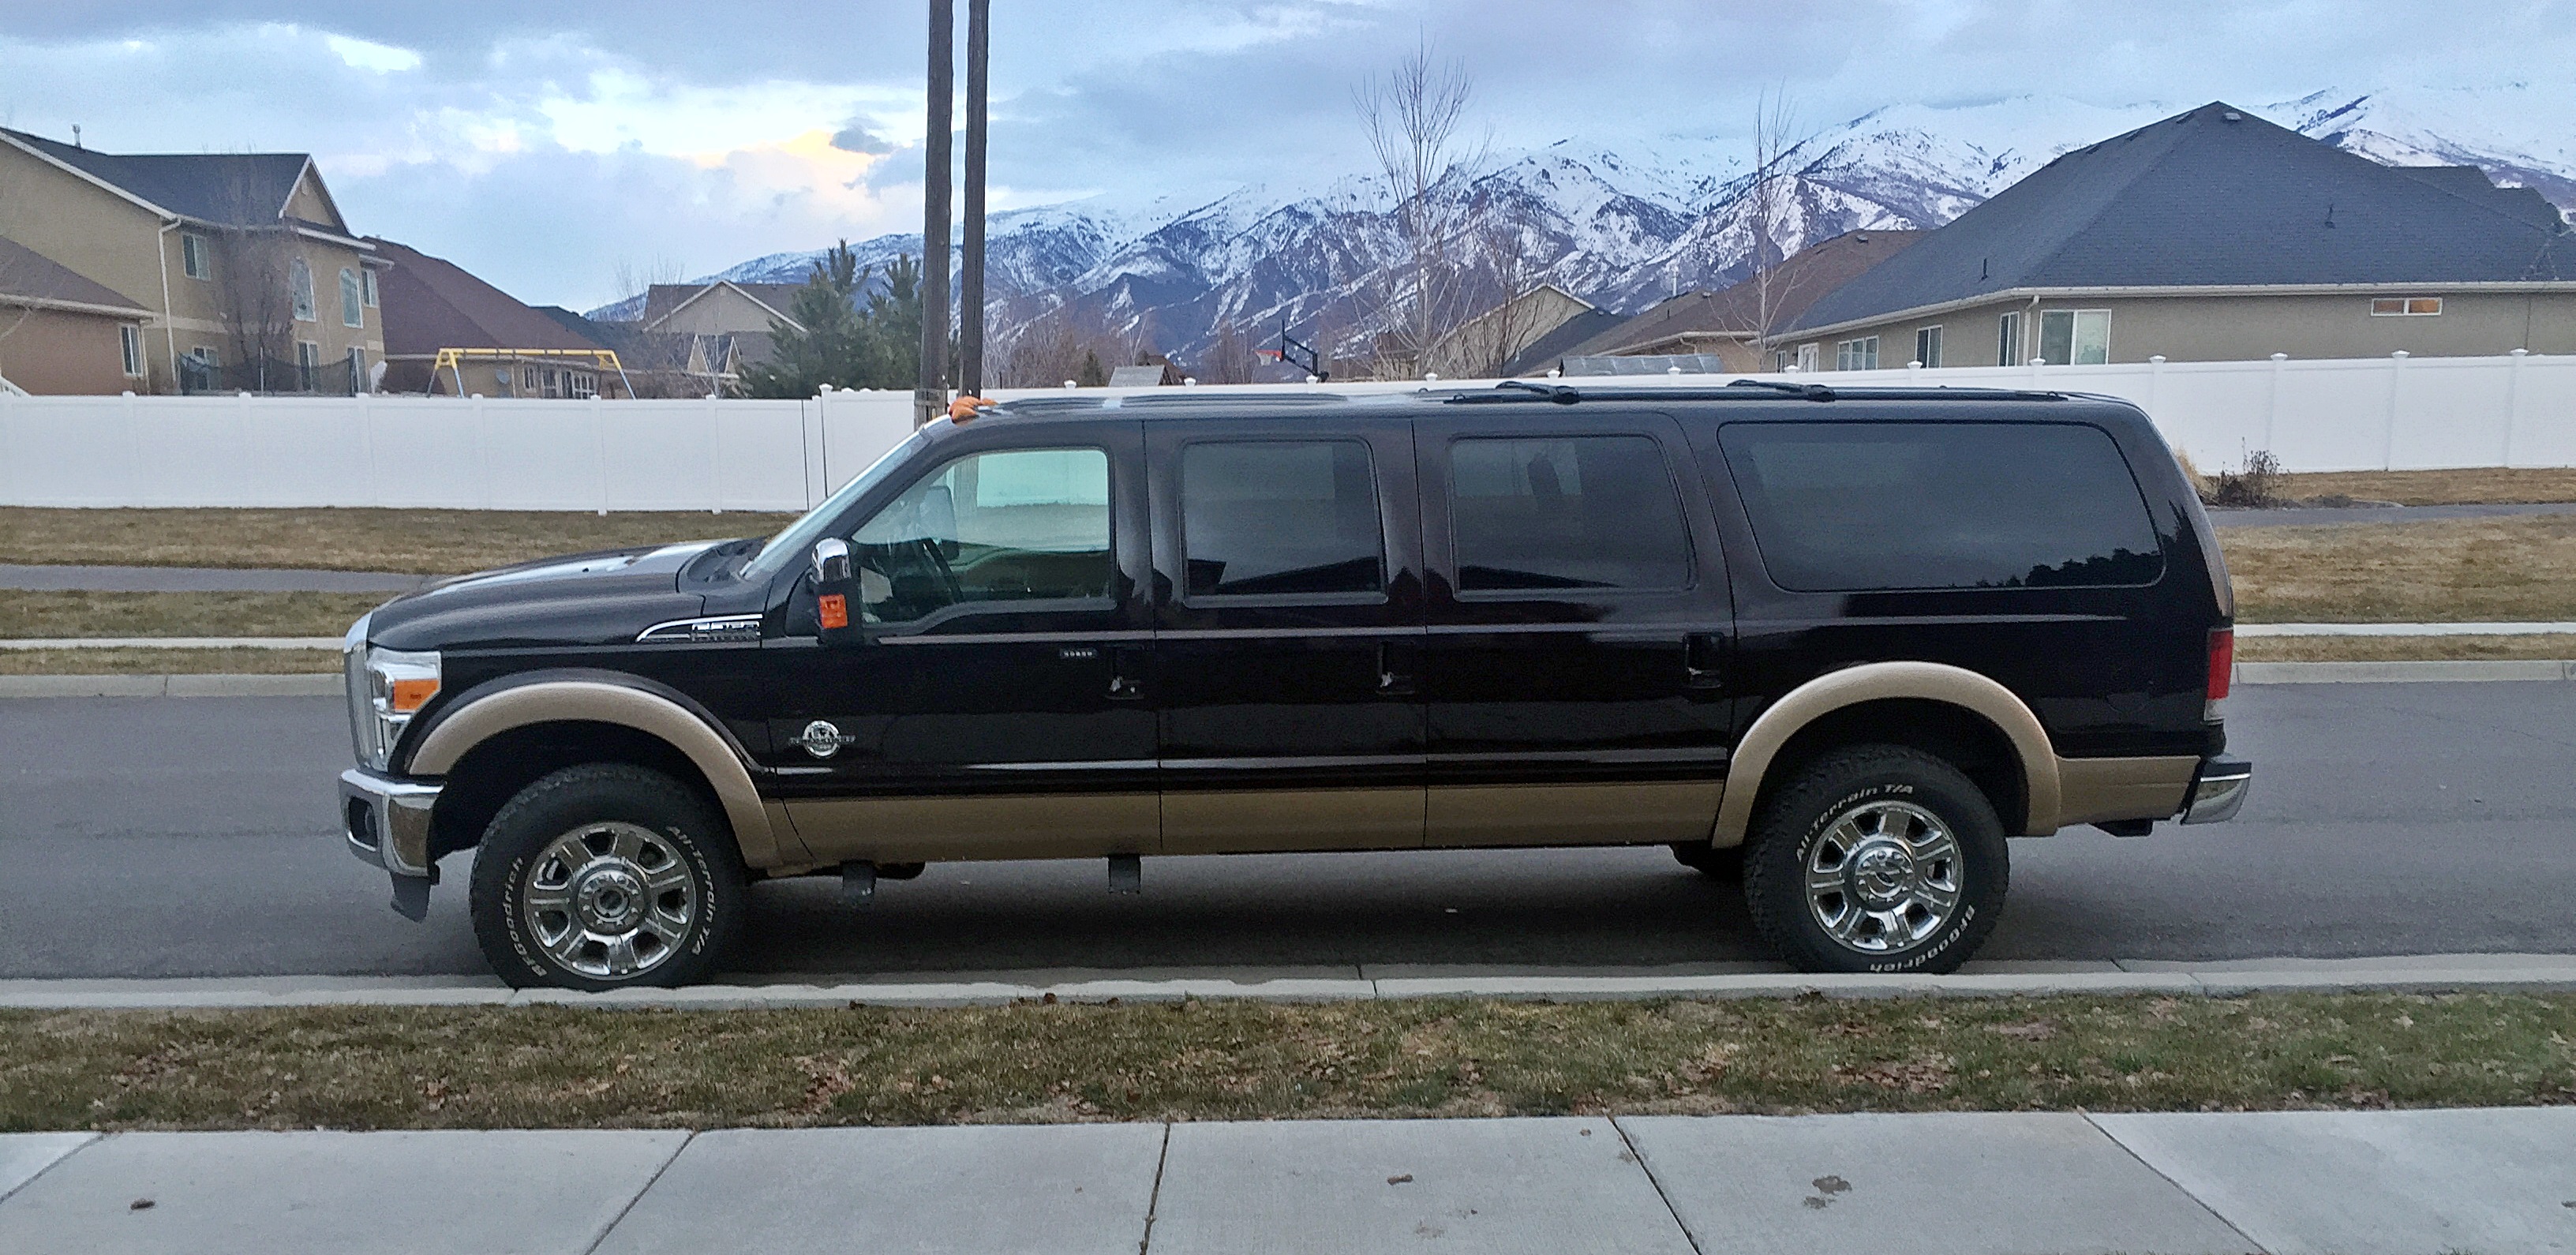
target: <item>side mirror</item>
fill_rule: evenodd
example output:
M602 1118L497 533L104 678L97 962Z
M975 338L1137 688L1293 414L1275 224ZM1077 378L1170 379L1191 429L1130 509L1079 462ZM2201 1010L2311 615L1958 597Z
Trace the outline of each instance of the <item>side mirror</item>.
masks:
M817 610L820 640L827 644L852 642L863 638L853 619L850 597L854 590L854 568L848 541L838 538L825 538L816 542L812 552L809 573L817 598Z

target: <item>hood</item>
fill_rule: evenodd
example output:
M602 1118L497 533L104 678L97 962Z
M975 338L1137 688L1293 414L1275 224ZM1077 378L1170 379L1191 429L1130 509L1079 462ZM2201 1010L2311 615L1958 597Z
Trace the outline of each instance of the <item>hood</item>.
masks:
M697 614L702 596L678 591L682 568L721 541L705 541L659 547L612 550L552 558L459 577L395 600L375 611L369 638L378 645L407 650L603 645L628 643L653 624Z

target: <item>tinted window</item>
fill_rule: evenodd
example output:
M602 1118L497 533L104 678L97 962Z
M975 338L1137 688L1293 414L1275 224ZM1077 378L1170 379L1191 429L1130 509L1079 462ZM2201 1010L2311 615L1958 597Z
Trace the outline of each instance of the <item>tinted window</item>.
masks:
M1382 529L1368 448L1356 440L1191 443L1183 449L1179 490L1188 595L1377 593L1384 587Z
M1658 443L1642 436L1594 436L1550 439L1460 439L1450 448L1453 539L1461 591L1585 588L1681 588L1690 582L1690 557L1678 496Z
M860 527L852 539L864 620L905 623L957 603L1108 597L1112 572L1107 456L1098 448L983 452L948 462L919 480Z
M2152 583L2163 570L2160 549L2143 498L2121 453L2106 433L2081 424L1839 423L1732 423L1720 436L1770 577L1784 588L1803 591L2038 586L2096 586Z

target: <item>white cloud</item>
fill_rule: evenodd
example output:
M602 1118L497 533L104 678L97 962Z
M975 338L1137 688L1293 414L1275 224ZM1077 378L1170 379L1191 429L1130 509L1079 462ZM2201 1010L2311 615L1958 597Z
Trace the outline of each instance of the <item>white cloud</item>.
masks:
M324 44L346 64L355 68L381 73L397 73L416 69L424 62L421 54L412 50L336 34L325 34Z

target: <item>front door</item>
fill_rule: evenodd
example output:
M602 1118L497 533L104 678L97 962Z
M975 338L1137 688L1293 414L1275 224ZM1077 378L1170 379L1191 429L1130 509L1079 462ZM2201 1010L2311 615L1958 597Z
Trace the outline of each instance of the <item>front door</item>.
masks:
M777 680L768 759L798 837L818 860L893 863L972 858L1059 857L1155 852L1159 822L1155 788L1155 724L1145 684L1150 632L1138 586L1144 566L1141 439L1130 420L967 432L932 446L919 473L890 480L883 500L860 503L857 520L844 524L857 576L849 610L863 641L820 646L810 634L812 591L800 581L771 670Z
M1714 820L1730 742L1724 661L1731 624L1730 602L1710 511L1684 470L1692 465L1678 424L1660 414L1515 415L1495 409L1417 423L1428 578L1428 840L1433 846L1546 845L1706 840Z
M1164 848L1171 853L1418 847L1423 835L1424 718L1418 690L1422 629L1412 450L1406 425L1318 417L1168 420L1147 424L1157 591L1154 687L1160 709Z

